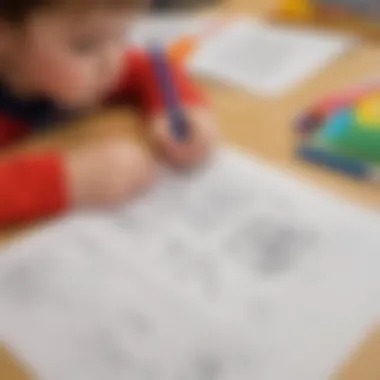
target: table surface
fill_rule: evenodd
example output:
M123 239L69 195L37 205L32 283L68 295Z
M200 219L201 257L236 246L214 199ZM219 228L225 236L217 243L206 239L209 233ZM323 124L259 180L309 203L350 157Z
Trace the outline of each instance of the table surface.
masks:
M291 171L306 181L336 196L369 208L378 208L380 204L380 191L369 184L359 183L338 175L308 165L297 160L293 154L297 141L292 125L295 118L302 109L327 93L342 89L348 85L364 79L377 71L380 58L380 48L375 42L365 41L312 79L304 83L295 90L283 97L269 100L256 97L239 90L213 83L203 83L209 94L217 112L223 135L231 143L239 146L255 154L275 166L287 171ZM69 148L89 139L101 139L117 136L121 136L136 139L140 142L145 140L138 131L138 120L124 111L112 111L87 121L75 128L64 130L31 143L22 149L39 149L47 145ZM347 358L347 362L338 376L337 380L380 380L380 332L376 330L351 358ZM224 14L240 13L252 15L268 11L274 5L268 0L232 0L221 7ZM18 363L13 360L8 350L0 351L0 379L13 380L32 379L32 375L27 376ZM8 231L0 234L1 241L19 237L21 231ZM126 132L126 120L131 128Z

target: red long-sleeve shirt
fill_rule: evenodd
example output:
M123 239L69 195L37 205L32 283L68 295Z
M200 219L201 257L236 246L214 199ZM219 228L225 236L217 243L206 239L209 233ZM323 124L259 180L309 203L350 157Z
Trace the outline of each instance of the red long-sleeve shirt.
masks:
M53 153L20 155L12 158L0 160L0 226L19 222L23 222L52 215L63 211L70 206L64 169L61 155L57 152ZM14 98L6 88L0 88L0 148L16 141L26 136L35 130L53 124L60 119L60 110L51 102L44 100L38 100L27 103ZM152 114L163 109L164 104L160 88L157 82L154 69L150 59L150 55L145 52L135 50L127 52L125 67L117 84L111 92L111 99L137 103L144 113ZM203 96L187 77L184 71L177 64L172 63L171 68L182 103L186 105L194 105L203 103Z

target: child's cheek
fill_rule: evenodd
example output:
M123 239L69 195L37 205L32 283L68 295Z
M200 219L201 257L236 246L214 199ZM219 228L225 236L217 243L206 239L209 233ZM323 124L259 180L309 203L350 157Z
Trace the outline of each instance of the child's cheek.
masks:
M51 47L50 49L44 48L40 49L36 49L30 54L28 75L33 78L34 85L41 91L63 105L73 107L80 106L91 101L90 97L94 90L94 81L92 80L93 74L90 62L76 58L64 50L56 47Z
M95 82L92 76L92 70L90 65L88 65L68 59L63 59L58 62L52 63L50 67L46 70L45 84L54 98L69 105L76 106L80 106L80 103L87 103L91 101L92 93L95 92Z
M55 23L49 17L49 20L40 20L36 21L29 26L27 38L24 42L24 47L22 50L23 71L30 84L37 90L68 106L80 106L91 101L90 97L95 90L97 75L94 74L93 62L85 56L79 54L72 50L67 40L65 32L67 25L62 23L59 18Z

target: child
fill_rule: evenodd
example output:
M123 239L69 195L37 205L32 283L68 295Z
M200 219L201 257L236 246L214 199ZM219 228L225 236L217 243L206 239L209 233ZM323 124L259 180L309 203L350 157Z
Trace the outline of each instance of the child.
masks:
M111 100L137 104L146 116L147 126L167 160L174 165L185 167L196 165L207 155L214 143L214 129L203 98L181 69L173 64L171 68L188 118L191 136L188 142L178 143L172 138L161 95L148 53L125 48L126 28L138 10L139 0L0 0L0 147L16 142L32 132L66 119L99 103ZM71 153L49 152L42 154L26 154L0 160L0 225L26 221L48 216L73 208L110 204L128 199L151 184L154 177L153 158L136 146L123 142L108 143L101 146L88 147Z

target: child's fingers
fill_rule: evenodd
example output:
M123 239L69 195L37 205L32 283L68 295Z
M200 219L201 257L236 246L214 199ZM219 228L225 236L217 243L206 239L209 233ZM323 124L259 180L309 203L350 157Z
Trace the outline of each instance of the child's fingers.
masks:
M154 137L157 146L161 154L171 162L171 163L182 166L187 160L188 162L188 157L193 154L195 144L193 136L187 141L179 143L173 137L170 127L167 119L163 119L156 122L153 129Z
M185 141L177 140L170 122L169 118L164 115L155 118L154 123L153 131L157 140L173 145L173 148L177 148L181 150L185 149L197 144L204 144L210 141L214 141L217 137L214 116L208 111L201 108L197 109L188 109L185 114L189 130L188 138Z
M188 121L189 133L189 138L185 141L181 141L177 140L170 124L170 120L164 116L160 116L154 120L153 131L155 139L164 155L173 163L177 165L184 166L192 165L196 164L206 156L216 139L216 132L215 123L211 114L203 109L191 109L186 112L186 117Z

